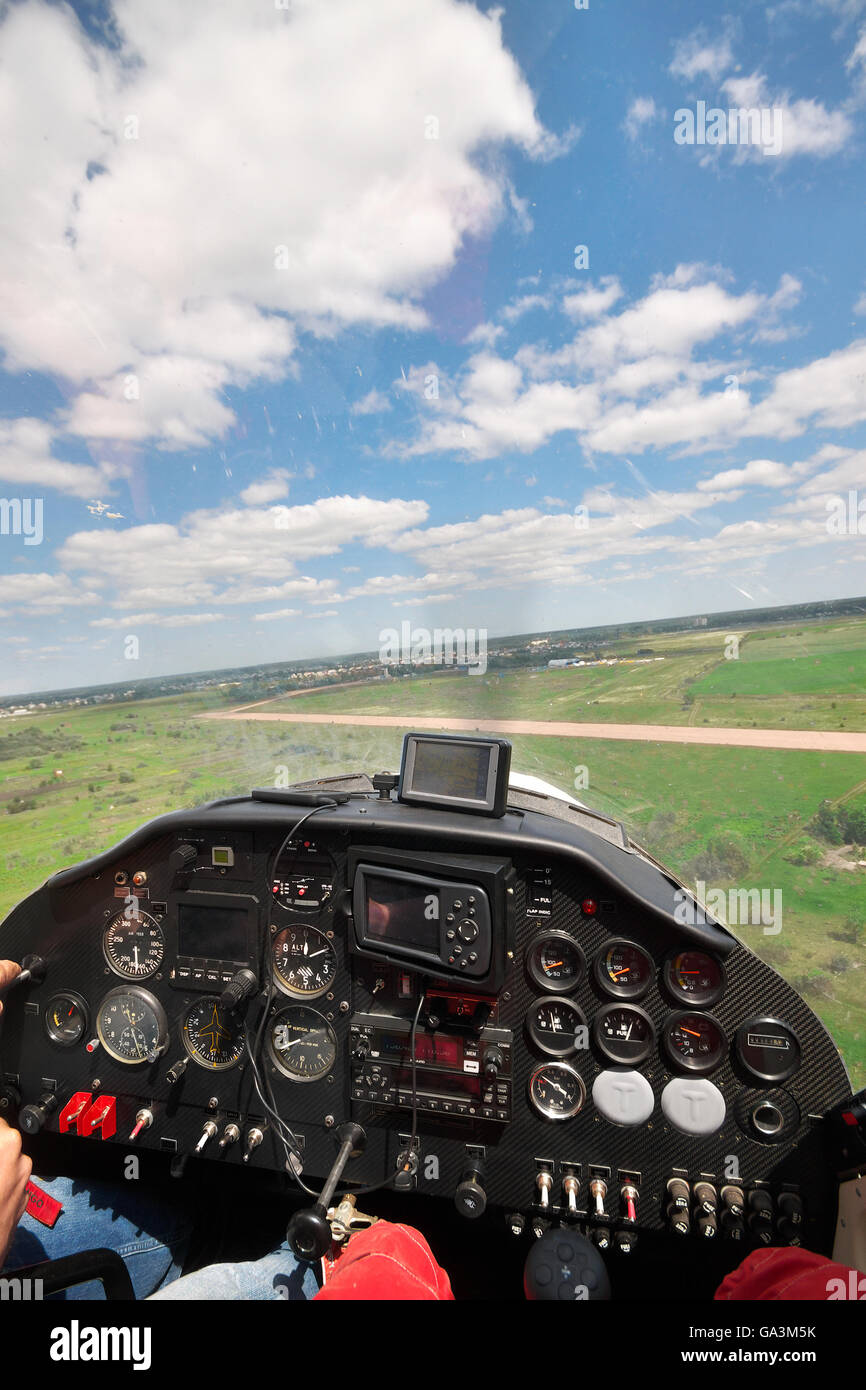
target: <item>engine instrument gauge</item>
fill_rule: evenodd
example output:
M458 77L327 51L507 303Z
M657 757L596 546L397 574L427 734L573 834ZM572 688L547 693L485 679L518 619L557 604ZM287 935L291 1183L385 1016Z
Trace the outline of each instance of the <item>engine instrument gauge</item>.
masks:
M545 1118L554 1121L566 1120L578 1114L585 1101L586 1089L581 1076L570 1064L563 1062L549 1062L536 1069L531 1075L529 1083L529 1098L534 1109Z
M594 1041L599 1050L608 1060L624 1065L635 1066L646 1060L653 1051L655 1043L655 1030L649 1015L638 1006L613 1003L603 1008L595 1017L593 1032Z
M148 990L135 986L124 986L111 991L103 1000L99 1007L96 1020L98 1037L106 1051L114 1060L131 1066L155 1061L165 1049L168 1041L168 1028L166 1014L160 1003Z
M277 986L289 995L304 998L315 998L328 990L334 978L337 963L335 947L323 933L304 923L283 928L273 939L272 948L273 970Z
M800 1042L790 1026L777 1019L768 1017L754 1017L745 1022L737 1031L735 1042L736 1056L751 1075L760 1081L777 1084L790 1078L799 1068L801 1057Z
M165 949L163 933L157 921L144 911L127 908L112 919L103 933L103 953L108 964L115 973L129 979L143 980L152 977L159 969L163 960Z
M78 1043L84 1036L87 1030L89 1015L87 1004L81 996L71 991L62 991L52 996L45 1008L43 1018L45 1031L50 1041L60 1047L71 1047Z
M331 1069L336 1058L337 1042L335 1032L325 1017L310 1007L299 1006L281 1010L273 1018L268 1028L268 1046L271 1058L277 1068L284 1076L299 1082L315 1081L325 1076Z
M725 981L723 967L713 956L701 951L686 950L676 954L666 961L664 969L665 984L672 997L692 1007L705 1007L715 1002L723 992Z
M549 997L537 1000L531 1005L526 1017L527 1032L532 1042L541 1050L553 1056L566 1056L574 1052L581 1045L581 1035L577 1030L583 1030L582 1036L584 1047L588 1038L585 1015L578 1005L570 1000Z
M569 992L578 984L585 968L585 959L579 946L565 931L545 931L535 938L528 947L526 959L527 971L534 983L542 989L555 993Z
M724 1059L727 1053L727 1040L719 1022L710 1014L682 1011L669 1016L664 1026L663 1037L664 1046L671 1063L679 1070L695 1074L705 1074L715 1069Z
M193 1003L187 1011L182 1028L182 1040L188 1055L201 1066L209 1070L226 1070L237 1064L244 1052L245 1044L242 1026L234 1013L221 1006L218 996L204 996Z
M606 993L620 999L638 999L646 992L654 976L654 965L649 955L639 946L625 939L614 939L595 960L595 973L597 981Z

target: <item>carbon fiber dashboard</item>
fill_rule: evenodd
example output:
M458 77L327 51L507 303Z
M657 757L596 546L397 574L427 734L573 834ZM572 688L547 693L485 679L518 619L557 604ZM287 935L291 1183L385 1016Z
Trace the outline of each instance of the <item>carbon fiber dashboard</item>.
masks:
M7 1113L36 1105L34 1128L69 1134L68 1144L113 1144L119 1168L134 1147L283 1173L286 1150L255 1086L248 1052L255 1044L275 1105L303 1157L305 1181L323 1178L334 1160L336 1127L351 1117L367 1132L366 1148L345 1173L349 1183L374 1184L392 1179L411 1127L410 1085L400 1044L424 990L416 1048L416 1092L422 1092L411 1186L450 1201L468 1173L516 1225L564 1220L629 1234L673 1232L670 1179L766 1193L775 1208L786 1191L803 1202L804 1218L793 1240L829 1253L837 1194L822 1151L821 1116L851 1094L844 1064L823 1025L789 985L700 909L685 920L678 883L606 824L599 834L590 813L560 811L555 803L524 795L497 821L405 805L370 794L362 782L343 804L319 808L290 836L307 807L245 797L159 818L96 859L54 876L0 925L0 956L17 960L34 953L47 964L43 982L11 991L0 1028L0 1062ZM473 883L473 860L506 866L508 907L493 923L503 937L504 977L493 993L356 951L349 856L379 850L455 863L454 878ZM691 1133L687 1112L667 1104L672 1082L688 1088L698 1074L711 1089L717 1117L709 1132ZM612 1024L627 1048L634 1005L647 1038L646 1055L632 1066L607 1057L599 1041L602 1014L626 1006ZM766 1078L744 1063L737 1042L750 1019L756 1045L769 1049L788 1033L799 1050L791 1075L770 1061ZM251 968L259 983L247 1007L247 1034L217 1006L222 991L240 967ZM641 1119L612 1117L609 1088L627 1072L637 1072L648 1110ZM649 961L643 986L632 1000L614 992L626 957L609 954L623 940ZM544 1114L538 1100L576 1073L583 1093L576 1114ZM713 1003L689 1002L689 964L709 957L719 971ZM576 965L571 979L544 975L562 965L538 954L541 940L564 943ZM723 1038L718 1058L688 1051L708 1016ZM151 931L127 951L122 925L129 902ZM571 1044L555 1036L562 1005L586 1025ZM159 1028L149 1036L136 990L158 1006ZM743 1240L782 1241L774 1217L760 1235L747 1225ZM526 1027L534 1009L555 1034L550 1043ZM285 971L270 990L276 959Z

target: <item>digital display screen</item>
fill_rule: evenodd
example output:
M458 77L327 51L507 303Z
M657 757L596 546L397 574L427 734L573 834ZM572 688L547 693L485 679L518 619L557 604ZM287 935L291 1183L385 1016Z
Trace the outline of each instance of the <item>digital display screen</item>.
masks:
M748 1033L747 1038L747 1045L751 1047L789 1051L792 1045L788 1038L777 1035Z
M439 894L436 889L420 883L366 873L366 920L368 937L437 955L439 950Z
M239 962L246 960L248 951L246 926L248 917L247 910L220 906L208 906L179 903L178 907L179 955Z
M415 1053L416 1063L462 1068L462 1047L459 1039L454 1037L417 1033L415 1044ZM383 1033L379 1039L379 1053L385 1056L397 1055L409 1058L409 1036L402 1034Z
M488 745L454 744L443 741L418 739L415 745L412 785L412 792L483 802L487 800L491 750Z
M416 1078L416 1090L421 1094L438 1093L456 1094L471 1099L479 1100L481 1096L481 1076L464 1075L460 1073L438 1072L434 1075L427 1073L422 1080L420 1076ZM411 1092L412 1082L411 1067L397 1069L393 1079L396 1086Z

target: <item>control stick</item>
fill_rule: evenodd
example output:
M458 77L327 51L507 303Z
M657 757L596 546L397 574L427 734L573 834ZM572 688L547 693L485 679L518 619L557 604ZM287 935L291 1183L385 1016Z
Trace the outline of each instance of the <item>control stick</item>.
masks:
M43 958L29 953L22 958L21 969L18 974L6 987L5 992L29 983L40 984L45 977L46 969L46 963Z
M315 1204L294 1214L290 1220L287 1232L287 1239L294 1253L300 1260L311 1261L320 1258L326 1254L332 1242L332 1233L327 1218L327 1211L348 1160L360 1155L366 1143L366 1132L354 1122L345 1122L337 1131L340 1149L322 1190Z

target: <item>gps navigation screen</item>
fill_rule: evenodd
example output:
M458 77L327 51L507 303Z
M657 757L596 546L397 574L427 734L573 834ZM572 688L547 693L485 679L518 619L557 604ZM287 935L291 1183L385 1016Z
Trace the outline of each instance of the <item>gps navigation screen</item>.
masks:
M481 801L486 801L491 751L489 746L482 745L456 744L418 739L415 748L413 779L413 788L416 792Z

